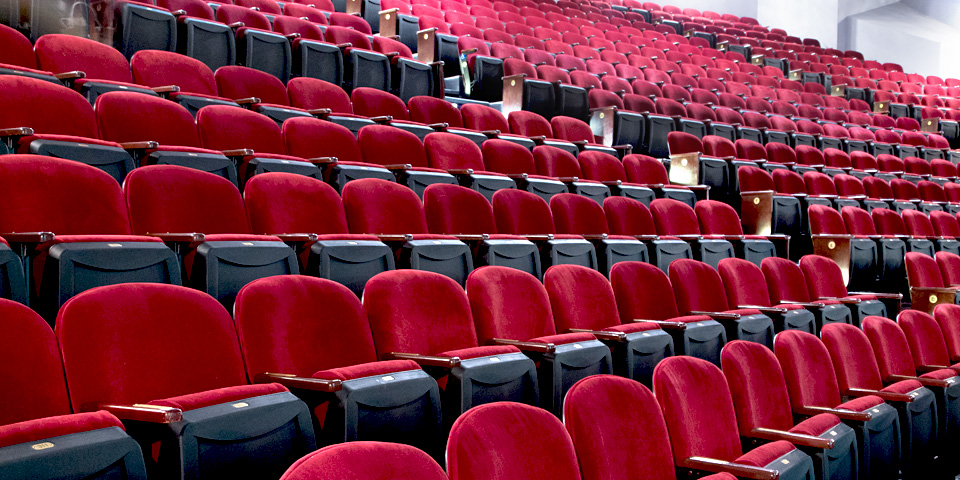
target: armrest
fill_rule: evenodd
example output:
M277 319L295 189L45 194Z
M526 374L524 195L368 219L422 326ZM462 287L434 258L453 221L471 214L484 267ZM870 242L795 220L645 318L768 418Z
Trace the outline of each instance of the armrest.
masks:
M450 369L458 367L461 361L459 357L448 357L432 356L407 353L397 353L393 352L386 355L390 358L405 360L411 360L422 366L436 367Z
M660 326L664 330L671 330L682 331L686 330L687 324L681 322L663 321L657 320L637 319L633 319L633 322L640 323L645 322L654 323Z
M313 109L307 110L308 113L318 118L323 119L327 118L332 113L332 109L328 108L321 108L317 109Z
M876 390L872 390L859 388L850 388L844 393L851 396L860 397L872 395L877 396L886 401L910 403L914 400L910 395L891 392L884 392Z
M869 292L848 292L849 295L871 295L875 296L879 299L902 299L902 294L898 293Z
M428 124L427 126L435 131L439 132L443 132L446 131L450 124L443 122L440 123L436 123Z
M690 190L699 191L705 191L710 190L711 186L707 185L687 185L683 187L685 187Z
M176 85L169 85L167 86L155 87L151 89L157 94L161 94L176 93L181 91L180 87Z
M476 235L474 234L454 234L455 237L463 242L478 242L483 241L489 239L489 235L485 234Z
M716 312L691 311L687 315L703 315L708 316L716 320L736 320L742 316L736 313Z
M869 422L872 418L872 414L868 413L843 410L833 409L824 407L810 406L802 406L795 410L799 414L812 416L823 413L829 413L836 416L842 420L862 422Z
M485 130L480 132L482 133L482 134L488 137L488 139L496 139L502 133L498 130Z
M227 25L229 27L234 30L244 27L244 23L242 22L235 22Z
M144 404L122 405L102 404L95 408L106 411L114 415L121 420L126 420L142 422L166 424L182 421L182 412L179 408Z
M302 36L298 33L291 33L283 36L289 40L294 40L299 38Z
M763 428L758 428L751 431L747 436L771 441L784 440L789 442L797 446L825 449L832 449L835 443L833 439L827 439L814 436L773 429Z
M680 467L714 473L729 473L734 475L739 478L755 480L778 480L779 476L779 472L775 470L771 470L763 468L737 464L720 460L703 457L691 457L682 461Z
M537 145L543 145L546 140L546 137L542 135L538 135L540 136L533 136L527 137L531 140Z
M679 235L670 235L672 236L680 239L686 241L697 241L702 239L702 235L690 234L681 234Z
M919 373L924 374L943 369L954 369L950 366L930 365L921 365L916 367L916 369Z
M338 379L334 379L330 380L296 376L291 374L271 373L259 373L254 376L254 383L278 383L291 390L305 390L330 393L338 391L342 389L342 381Z
M453 175L471 175L475 172L474 171L473 169L468 168L466 169L448 169L447 172Z
M26 136L33 135L34 132L32 128L26 127L18 127L16 128L10 128L0 129L0 136L5 137L13 137Z
M393 164L389 165L386 165L383 167L393 172L400 171L405 171L412 168L412 165L408 164Z
M952 384L943 380L931 378L923 378L914 376L896 375L889 375L885 381L896 382L907 380L913 380L918 381L921 385L934 387L945 388L949 387Z
M9 242L22 244L35 243L37 244L47 242L53 240L55 236L53 232L14 232L10 233L4 233L0 234L5 239Z
M776 307L769 307L753 305L740 305L736 307L739 309L753 309L758 310L762 313L767 314L784 314L790 311L786 308Z
M628 144L624 144L626 145L615 145L611 147L618 152L622 152L621 156L624 156L632 153L633 149L633 146Z
M521 350L520 351L544 354L551 354L555 352L556 348L555 344L549 343L527 342L505 339L492 338L494 339L490 339L490 343L498 345L507 345L514 346Z
M843 304L848 304L855 305L861 303L861 299L853 298L849 298L827 297L818 297L819 300L832 300L837 301Z
M375 236L383 242L388 243L405 242L413 237L411 235L401 234L379 234Z
M338 157L317 157L313 158L306 159L309 163L320 166L336 164L338 161Z
M248 98L235 99L234 102L241 106L250 106L256 104L261 103L260 98L256 97L246 97Z
M822 308L826 306L826 304L821 302L804 302L788 300L781 300L781 303L786 304L797 305L809 308Z
M121 148L125 150L137 150L154 149L158 147L160 143L153 141L144 141L140 142L132 142L120 143Z
M393 117L388 115L384 115L386 116L382 116L370 117L369 119L374 122L378 124L382 125L390 123L393 119Z
M254 150L250 149L237 149L233 150L226 150L220 152L227 157L240 157L251 156L255 154Z
M85 72L79 71L70 71L68 72L59 73L54 75L58 80L63 81L73 81L73 80L85 78L86 76Z
M281 239L285 243L301 243L314 242L318 239L318 235L314 233L287 233L283 234L271 234Z
M200 233L149 233L146 235L160 238L165 243L199 243L205 240L204 234Z
M626 339L626 334L622 332L608 331L599 331L587 329L577 329L569 329L569 332L574 333L590 333L597 337L597 339L603 341L618 342L623 343Z

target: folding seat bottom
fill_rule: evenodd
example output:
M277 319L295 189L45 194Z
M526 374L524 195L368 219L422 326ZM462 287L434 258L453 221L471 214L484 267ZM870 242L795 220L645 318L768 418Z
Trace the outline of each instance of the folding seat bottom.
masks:
M776 307L789 309L781 315L772 315L775 331L778 333L785 330L798 330L817 335L815 315L811 312L800 306L799 305L776 305Z
M540 279L542 274L542 267L539 250L536 245L522 237L509 235L491 235L478 244L475 258L477 259L476 266L486 265L511 267L531 274Z
M788 431L833 440L834 444L833 448L824 450L816 449L802 449L811 456L818 479L851 480L858 478L859 462L857 451L857 438L855 430L842 423L836 416L829 414L819 414L801 422Z
M901 434L902 440L901 447L901 471L905 473L915 471L920 471L931 464L935 453L938 421L935 396L931 390L921 386L919 382L907 380L895 383L881 391L906 394L913 398L909 403L897 402L893 403L900 417Z
M773 469L779 472L779 479L786 480L814 480L814 467L812 459L806 454L796 448L791 444L785 441L776 441L756 448L734 461L738 463Z
M887 317L887 309L883 302L870 295L862 296L855 295L852 297L860 298L860 303L854 304L848 304L852 315L853 324L859 328L862 323L862 320L868 316L876 316Z
M150 165L158 164L163 165L177 165L192 168L214 174L230 180L234 185L238 185L237 169L232 161L219 152L198 148L176 147L161 147L157 150L152 152L145 158L145 164Z
M650 255L653 264L660 268L664 273L668 273L669 266L672 261L679 259L693 259L693 252L691 247L688 243L678 239L673 239L662 237L658 240L651 241L652 251Z
M330 167L326 173L326 181L339 193L347 182L358 179L365 178L376 178L391 181L396 181L395 175L385 168L372 164L368 164L356 162L337 162Z
M606 374L613 374L612 356L609 348L589 333L571 333L535 338L529 341L536 343L550 343L555 345L555 351L541 355L533 353L538 364L537 372L540 394L540 406L558 416L562 413L563 399L568 389L578 381L591 375Z
M646 245L632 237L614 235L607 238L596 241L595 244L599 265L599 271L608 277L610 270L614 264L623 261L637 261L649 263L649 255Z
M941 369L921 375L921 378L930 378L942 380L948 384L947 388L929 387L935 395L939 422L938 429L938 439L942 447L941 453L955 449L960 442L960 378L955 370L949 369Z
M651 388L653 371L660 360L674 355L674 343L670 334L660 328L656 324L648 322L638 322L605 328L604 331L622 332L626 335L624 341L607 344L612 346L613 370L614 374L635 380Z
M474 267L472 253L467 245L454 237L442 235L418 234L407 240L402 245L398 261L398 267L440 273L453 279L461 285L465 285L466 279Z
M899 470L901 441L901 427L898 413L895 408L875 396L866 396L850 400L836 407L837 409L868 413L872 416L867 422L849 424L855 430L860 458L860 478L897 478Z
M367 280L382 272L395 269L394 252L374 235L341 235L333 234L319 236L318 240L311 245L303 273L309 275L332 280L344 285L361 298Z
M727 340L726 330L720 323L706 316L697 315L674 318L668 321L683 323L683 329L669 329L668 332L673 339L675 348L675 354L691 356L704 359L720 367L720 353Z
M773 347L774 327L772 319L756 310L752 309L740 309L736 310L731 310L724 313L735 313L740 317L725 324L727 338L733 340L741 340L750 341L764 345L772 349Z
M23 304L28 304L28 295L23 268L22 262L19 256L7 245L0 243L0 298L4 298L13 300Z
M720 260L727 258L732 258L736 257L734 248L731 242L725 240L704 238L697 241L694 251L694 259L708 264L716 269Z
M248 235L219 234L206 236L206 241L197 247L195 253L198 258L194 259L192 251L184 260L185 270L189 276L190 282L194 287L206 292L218 300L230 311L237 293L245 285L254 279L277 275L300 274L296 253L277 237Z
M554 238L541 245L541 265L545 269L552 265L569 264L578 265L598 270L599 266L596 250L593 244L577 235L555 235Z
M242 183L244 183L256 174L275 172L290 173L302 175L317 179L321 179L322 173L318 166L297 157L260 153L254 154L256 155L244 157L238 166Z
M80 137L57 135L37 135L20 139L19 153L33 154L73 160L93 166L108 173L121 184L126 175L135 168L133 157L116 143Z

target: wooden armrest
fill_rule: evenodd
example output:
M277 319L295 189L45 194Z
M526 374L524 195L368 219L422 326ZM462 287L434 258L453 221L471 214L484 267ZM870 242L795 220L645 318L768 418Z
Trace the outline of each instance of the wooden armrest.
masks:
M166 86L155 87L151 89L157 94L161 94L176 93L181 91L180 87L176 85L170 85Z
M552 234L529 234L524 236L526 239L532 242L543 242L555 239Z
M400 171L405 171L412 168L412 164L393 164L389 165L386 165L383 167L393 172Z
M686 241L697 241L702 239L703 237L701 235L691 234L682 234L678 235L670 235L672 236L680 239Z
M703 457L691 457L682 461L680 467L714 473L729 473L739 478L755 480L778 480L779 476L779 471L746 465L737 464L720 460Z
M753 305L740 305L736 307L739 309L754 309L759 311L765 314L771 313L772 314L784 314L790 311L786 308L778 307L769 307Z
M159 143L154 141L144 141L140 142L132 142L120 143L121 148L125 150L137 150L154 149L159 147Z
M589 142L585 140L576 140L574 141L570 141L570 143L572 143L582 150Z
M38 243L36 244L47 242L52 240L56 237L53 232L13 232L11 233L4 233L0 234L6 240L11 243Z
M860 397L872 395L879 397L885 401L911 403L914 397L909 395L891 392L884 392L876 390L872 390L859 388L851 388L844 392L848 396Z
M242 106L247 106L256 104L261 103L261 99L257 97L246 97L248 98L235 99L234 102Z
M370 117L369 119L374 122L381 125L390 123L393 119L393 117L388 115L384 115L386 116L382 116Z
M546 140L546 137L542 135L538 135L540 136L533 136L527 137L537 145L543 145Z
M578 182L580 178L576 177L556 177L562 182L567 183Z
M388 243L404 242L412 239L412 235L406 234L377 234L377 238L383 242Z
M205 237L203 233L147 233L147 236L150 236L159 238L166 243L199 243L204 241Z
M336 45L340 50L344 50L350 48L352 48L352 44L348 43L341 43Z
M244 27L244 23L242 22L235 22L227 25L229 27L234 30Z
M751 431L747 436L771 441L784 440L789 442L794 445L799 446L823 449L832 449L835 443L833 439L820 438L815 436L765 428L758 428Z
M686 314L691 315L703 315L708 316L716 320L737 320L742 316L735 313L717 312L691 311Z
M220 152L227 157L242 157L251 156L255 154L254 150L250 149L237 149L233 150L226 150Z
M618 186L622 185L623 182L620 180L614 180L612 181L601 181L600 183L609 187L614 186Z
M516 347L522 351L544 354L551 354L555 352L556 348L555 344L549 343L527 342L505 339L492 338L489 343L497 345L510 345Z
M411 360L422 366L436 367L448 369L452 369L457 367L460 365L461 361L459 357L450 357L432 356L408 353L397 353L393 352L386 355L389 358L404 360Z
M826 304L821 302L804 302L788 300L781 300L780 303L785 304L797 305L809 308L822 308L826 306Z
M647 188L656 189L661 189L667 186L667 185L660 183L656 184L639 184L642 186Z
M306 377L300 377L292 374L272 373L258 373L254 377L254 383L278 383L291 390L305 390L330 393L338 391L342 389L342 381L339 379L321 379Z
M619 152L625 152L624 155L629 154L633 151L633 146L628 144L623 144L625 145L615 145L610 147Z
M637 323L641 323L645 322L654 323L660 326L664 330L670 330L683 331L687 329L687 324L682 322L677 322L656 320L638 319L633 319L633 322Z
M697 191L707 191L711 189L711 186L707 185L687 185L686 188L690 190Z
M167 424L182 421L182 412L179 408L163 406L143 404L123 405L106 404L96 405L96 409L107 411L122 420L126 420L152 423Z
M34 133L33 129L28 127L17 127L15 128L10 128L0 129L0 136L6 137L21 136L26 136L33 135Z
M442 122L438 123L428 124L427 126L435 131L439 132L443 132L446 131L449 126L449 124L444 122Z
M871 292L848 292L849 295L871 295L875 296L879 299L902 299L902 294L898 293Z
M953 369L949 366L929 365L921 365L916 367L916 369L919 373L924 374L943 369Z
M285 243L301 243L314 242L318 240L318 235L314 233L286 233L282 234L272 234L280 239Z
M795 410L798 414L812 416L823 413L829 413L836 416L842 420L862 422L869 422L872 418L872 414L865 412L860 412L813 406L802 406Z
M485 130L480 132L482 133L482 134L488 137L488 139L496 139L502 133L498 130Z
M588 333L598 337L596 338L603 341L620 342L620 343L625 342L626 338L626 334L622 332L610 331L599 331L587 329L579 329L573 328L568 330L571 333Z
M294 40L301 37L302 36L298 33L290 33L283 36L289 40Z
M476 235L474 234L455 234L451 235L464 242L477 242L487 240L489 239L489 235L485 234Z
M314 158L305 159L312 164L320 166L324 165L328 165L335 164L339 161L337 157L316 157Z
M448 169L447 172L453 175L471 175L475 172L474 171L473 169L466 168L468 169Z
M580 236L587 240L595 241L599 241L608 239L608 234L603 233L605 234L581 234Z
M171 11L171 14L176 17L179 17L188 15L188 11L181 9L179 10Z
M861 303L861 299L853 298L826 297L818 297L819 300L832 300L840 302L842 304L848 304L855 305Z
M332 114L332 109L328 108L320 108L318 109L313 109L307 110L308 113L318 118L323 119L327 118L328 116Z
M931 378L923 378L915 376L895 375L890 375L884 380L893 383L906 380L914 380L925 386L944 388L951 386L953 382L947 382L943 380Z
M86 76L85 72L81 71L70 71L68 72L59 73L54 75L58 80L63 81L67 80L68 81L85 78Z
M635 235L634 238L636 238L641 241L652 241L659 240L659 236L655 235Z

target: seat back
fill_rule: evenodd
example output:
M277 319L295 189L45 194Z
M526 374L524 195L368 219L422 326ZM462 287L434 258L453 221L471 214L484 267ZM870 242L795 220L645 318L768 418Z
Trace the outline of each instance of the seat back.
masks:
M354 109L350 98L344 90L337 85L321 80L309 77L298 77L290 80L287 85L288 96L291 106L304 109L313 109L328 108L335 114L354 114Z
M544 286L549 296L557 330L563 332L576 328L594 330L600 330L621 324L614 292L609 281L599 272L591 268L575 265L556 265L547 269L544 275Z
M873 349L875 361L877 362L882 379L888 379L893 375L916 376L917 372L906 335L897 322L884 317L876 316L868 316L863 319L862 328Z
M380 179L369 178L356 180L347 183L342 189L343 203L347 222L352 233L401 235L412 234L427 234L428 230L423 205L414 191L400 184Z
M661 184L665 185L670 183L666 169L660 161L650 156L638 154L625 155L622 161L626 176L628 182L647 184Z
M335 480L347 477L357 480L448 480L442 468L426 453L415 447L397 443L366 441L353 441L353 442L331 445L320 449L303 457L288 469L280 480Z
M776 257L769 257L761 260L761 269L766 279L768 290L770 294L770 302L775 305L787 301L809 302L815 299L808 289L804 273L797 263L787 259Z
M595 201L580 195L568 193L561 193L551 197L549 204L553 215L556 232L560 234L580 234L599 235L609 233L607 222L603 208Z
M357 136L359 146L365 162L381 165L408 164L414 167L428 167L428 161L424 146L417 135L395 127L384 125L368 125L361 128Z
M787 431L793 427L793 421L788 390L782 369L773 352L765 346L757 343L740 340L733 340L725 345L721 352L721 361L722 369L732 396L740 431L747 433L759 428L766 428Z
M461 107L460 111L461 113L464 127L475 130L483 131L490 130L498 130L502 133L506 133L510 132L510 126L503 114L489 106L477 104L468 104Z
M812 234L821 234L844 235L848 234L841 213L830 207L822 205L810 205L808 208L808 213L810 224L810 230Z
M727 298L723 283L719 273L706 263L688 259L679 259L672 262L669 267L669 277L673 286L678 308L681 313L685 313L693 311L722 312L731 308L727 302Z
M322 181L301 175L275 172L256 175L248 181L243 192L244 203L252 233L258 234L311 233L322 234L348 233L348 229L342 201L334 189Z
M806 279L808 291L816 298L823 297L834 297L839 298L846 297L848 294L842 275L840 268L833 260L817 255L805 255L799 262L802 271Z
M951 363L960 357L960 305L944 304L939 304L934 309L934 316L941 329L950 357Z
M863 388L873 390L879 390L883 388L883 384L881 374L869 340L864 331L852 325L843 323L836 323L823 326L821 333L821 338L833 361L841 393L852 388Z
M935 318L925 312L908 309L901 312L897 317L897 322L902 330L908 344L914 368L924 365L937 365L946 366L952 364L942 329Z
M427 157L429 167L445 170L460 169L472 169L476 171L484 170L483 154L480 148L476 143L469 139L452 133L437 132L428 134L424 139L423 144Z
M368 87L354 88L351 94L354 110L356 114L368 117L385 116L390 116L397 120L410 120L410 115L406 105L400 98L388 92Z
M41 36L35 44L34 49L40 69L56 73L61 73L73 71L81 71L86 74L85 78L89 79L131 83L132 79L129 63L120 51L97 41L66 34L47 34Z
M532 152L523 146L506 140L490 139L483 143L481 149L483 156L485 170L507 174L536 174L536 164Z
M480 193L468 188L457 185L443 184L433 184L426 187L424 191L423 203L429 231L435 234L448 234L453 235L460 234L471 235L496 234L497 232L493 209L489 201Z
M777 334L774 340L774 352L781 366L790 396L791 405L795 408L814 406L833 408L839 405L841 400L838 382L831 355L821 340L811 333L794 330L786 330Z
M131 92L108 92L98 96L95 106L96 116L101 138L120 143L132 142L155 141L161 145L199 147L200 143L194 119L187 109L169 100Z
M291 155L303 158L334 157L343 162L362 162L363 158L356 137L347 127L331 122L309 117L294 117L284 121L281 133L286 151Z
M556 231L550 207L543 199L535 194L521 190L507 189L501 189L494 193L492 201L498 232L505 234L522 235L536 235L555 234Z
M929 287L942 288L946 286L943 282L940 269L936 261L932 258L925 254L914 252L908 252L905 256L905 260L908 282L911 287Z
M133 78L135 83L152 87L159 87L173 85L180 87L180 92L214 96L218 95L217 83L213 71L205 64L199 60L177 53L158 50L140 50L134 54L130 61Z
M739 216L734 208L724 203L713 200L702 200L695 203L695 212L699 223L700 231L707 235L744 235Z
M652 215L644 204L636 200L624 197L609 197L604 200L603 207L610 233L614 235L656 235L656 230Z
M451 103L445 100L428 96L415 96L408 101L408 107L412 121L428 124L446 123L449 127L458 128L463 127L463 122L460 111Z
M542 283L534 276L526 272L509 267L487 266L474 270L467 279L466 289L477 328L477 335L480 342L485 343L493 338L499 338L526 341L536 338L550 336L557 333L548 295Z
M765 277L760 267L746 260L733 258L721 259L718 265L718 272L722 280L727 297L727 304L735 307L741 305L771 306L770 296Z
M280 127L268 117L255 112L230 106L212 105L200 109L197 114L196 122L202 148L222 151L242 149L250 149L257 153L282 154L286 153L284 146Z
M871 211L871 215L874 221L875 226L878 232L883 235L908 235L906 228L900 215L893 210L882 208L876 208Z
M30 127L38 134L57 134L93 138L97 138L98 134L94 112L88 101L80 94L68 88L38 79L3 74L0 78L0 128Z
M852 235L864 235L868 236L877 235L877 232L871 216L866 210L856 207L846 206L841 209L841 215L847 232Z
M240 99L254 97L259 98L263 103L287 106L290 104L286 89L283 82L273 75L253 68L241 66L225 66L217 69L214 75L217 83L217 87L221 96L232 99Z
M653 200L650 204L650 211L653 217L657 233L661 235L699 235L701 232L697 215L694 210L687 204L676 200L665 198Z
M628 181L626 172L623 163L616 157L610 154L602 152L589 150L580 153L577 158L582 174L586 179L599 181L610 182L620 181L624 182Z

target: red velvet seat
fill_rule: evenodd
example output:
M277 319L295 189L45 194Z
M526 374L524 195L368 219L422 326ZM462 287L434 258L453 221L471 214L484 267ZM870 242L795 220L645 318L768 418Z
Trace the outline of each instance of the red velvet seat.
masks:
M220 96L213 70L200 60L176 53L157 50L140 50L129 60L134 82L151 88L174 86L179 87L179 91L164 94L185 108L194 116L201 107L208 105L236 105L234 101Z
M600 271L608 274L611 267L616 263L622 261L644 261L648 259L647 247L635 237L624 235L610 235L607 221L602 207L594 201L579 195L567 193L562 193L553 196L550 201L550 207L553 215L556 232L562 235L583 235L594 243L597 248L597 253Z
M350 97L356 114L370 118L378 118L382 124L389 125L414 134L422 140L425 136L434 131L431 127L411 120L410 112L404 100L388 92L368 87L359 87L352 90Z
M56 331L64 363L71 404L75 411L89 411L101 405L129 422L137 421L136 439L145 444L160 443L154 455L145 455L151 471L214 476L252 474L278 476L295 460L315 448L315 439L308 407L277 383L248 385L236 329L227 311L212 297L192 289L169 285L130 283L90 289L72 300L59 311ZM149 409L135 404L150 404Z
M818 330L815 320L821 317L819 308L809 305L809 311L802 305L787 303L781 303L775 304L771 302L765 278L759 266L743 259L725 259L720 261L718 268L726 293L729 305L740 307L750 306L764 312L774 320L775 331L779 332L789 328L814 333Z
M516 187L515 181L505 175L485 170L481 148L476 143L469 139L452 133L438 132L429 134L423 139L429 167L447 171L458 176L459 183L481 193L490 200L494 192L500 189Z
M398 182L412 189L418 196L422 197L423 189L428 185L436 183L457 184L455 177L441 169L429 167L429 161L421 140L414 134L395 127L384 125L371 125L362 128L358 134L358 143L364 162L384 166L399 166L393 169Z
M384 442L359 441L328 446L306 455L294 463L282 476L280 480L336 480L347 474L358 480L380 480L388 477L397 480L446 480L447 476L439 465L420 449L406 445Z
M694 258L714 266L722 259L734 257L735 253L732 243L719 235L707 235L702 233L696 212L688 205L676 200L664 198L655 200L650 205L650 209L656 228L657 233L662 236L675 236L691 243L694 253Z
M877 231L882 235L893 235L900 236L904 241L906 245L907 251L924 253L932 257L935 251L935 246L932 240L925 238L915 237L911 237L907 229L903 219L896 211L881 208L877 208L870 211Z
M248 67L240 66L227 66L217 69L214 75L220 95L233 100L244 100L244 106L269 117L280 124L286 119L298 116L311 116L307 111L291 106L284 82L279 78L269 73Z
M781 235L776 236L768 235L745 235L741 224L741 220L735 209L729 205L715 200L703 200L696 203L695 210L700 227L700 231L706 236L719 236L730 241L734 245L737 256L759 265L763 258L777 256L779 243L780 255L787 255L787 238Z

